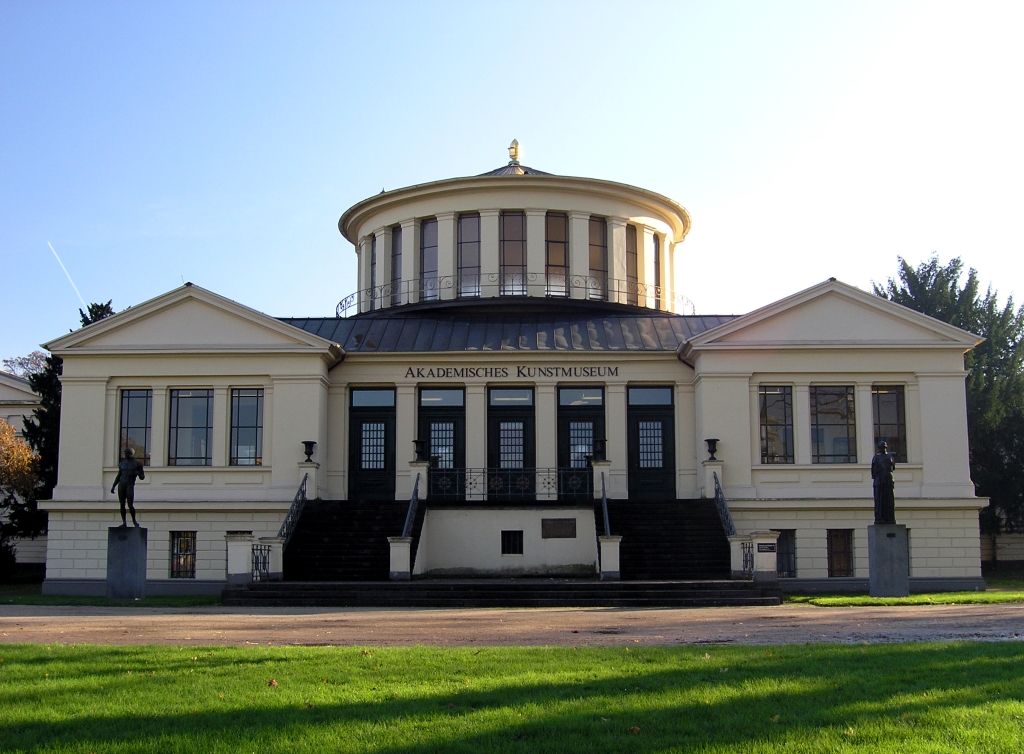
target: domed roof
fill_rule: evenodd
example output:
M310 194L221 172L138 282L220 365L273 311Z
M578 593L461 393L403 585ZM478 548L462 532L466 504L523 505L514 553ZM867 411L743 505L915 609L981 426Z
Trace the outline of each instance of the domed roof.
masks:
M480 174L480 177L491 176L524 175L536 175L547 176L552 174L522 165L519 160L520 150L520 146L518 140L514 139L509 148L510 160L508 164L491 171Z

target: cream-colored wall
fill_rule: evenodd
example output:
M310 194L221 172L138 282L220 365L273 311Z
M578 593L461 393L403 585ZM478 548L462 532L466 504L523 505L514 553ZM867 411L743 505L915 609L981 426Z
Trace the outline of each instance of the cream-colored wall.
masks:
M982 560L987 562L993 559L997 562L1006 561L1024 561L1024 533L1014 533L1010 534L1003 534L996 536L994 544L992 536L984 536L981 542Z
M420 575L494 575L507 576L555 573L585 575L596 574L597 564L596 530L593 508L513 509L455 509L431 508L426 512L414 565L414 573ZM542 521L546 518L576 518L576 538L542 539ZM501 555L501 530L523 530L523 555Z
M868 578L867 527L873 523L873 506L871 500L856 499L836 500L779 500L765 501L730 501L730 510L740 534L767 529L796 529L797 578L826 578L828 574L827 547L827 529L854 529L854 577ZM910 529L911 577L981 577L981 558L978 517L978 503L970 499L945 501L942 505L921 501L901 501L897 499L896 520Z
M140 524L148 529L147 580L170 579L170 531L197 531L196 579L226 580L226 548L224 536L227 531L251 530L256 537L276 535L288 509L288 503L266 503L248 502L235 504L147 502L137 504ZM52 502L43 502L40 506L49 511L49 527L46 572L46 579L106 579L108 527L121 525L117 510L99 509L94 505Z
M328 456L327 366L319 354L251 354L95 355L66 357L64 365L60 462L54 500L104 500L116 507L116 495L110 493L118 463L121 389L153 389L151 465L136 486L136 500L291 500L300 481L298 463L304 459L301 440L316 440L315 460ZM212 466L187 467L167 466L167 440L171 390L177 388L209 388L214 390ZM230 390L234 388L264 388L263 466L228 466L230 439Z

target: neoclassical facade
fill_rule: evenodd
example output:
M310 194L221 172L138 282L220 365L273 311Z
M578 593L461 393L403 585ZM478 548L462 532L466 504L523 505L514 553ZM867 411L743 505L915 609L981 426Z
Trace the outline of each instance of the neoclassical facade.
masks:
M51 503L46 592L103 593L106 528L120 521L110 488L122 450L132 446L148 467L136 505L149 532L150 593L213 591L250 567L230 552L271 552L270 573L287 581L354 581L388 577L389 538L406 537L411 577L542 576L593 578L602 571L599 536L621 538L622 580L742 577L735 542L756 534L771 543L772 563L785 589L867 589L867 527L872 521L870 462L877 440L886 439L897 454L897 519L909 527L912 588L976 588L981 584L977 497L969 475L963 358L978 337L831 279L743 316L698 315L672 282L685 277L688 212L655 192L608 181L551 175L520 165L515 142L509 164L483 175L437 181L372 196L346 211L337 225L358 256L359 291L343 299L331 317L273 318L190 284L46 344L65 361L59 483Z

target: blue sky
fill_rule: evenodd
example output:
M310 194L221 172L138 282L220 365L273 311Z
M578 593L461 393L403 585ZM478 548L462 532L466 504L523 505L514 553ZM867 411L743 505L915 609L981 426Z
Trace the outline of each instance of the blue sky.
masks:
M695 224L683 248L677 286L702 313L742 313L833 276L864 288L895 273L897 254L917 262L937 252L943 260L959 255L1005 295L1024 296L1024 253L1019 219L1024 202L1024 106L1022 102L1024 15L1017 4L755 2L589 3L43 3L6 1L0 10L0 358L25 354L78 324L79 300L47 245L52 243L87 302L112 300L117 311L190 281L275 316L327 316L355 286L355 256L335 226L345 208L382 189L482 172L504 164L512 137L524 144L524 163L551 172L624 181L666 194L688 208Z

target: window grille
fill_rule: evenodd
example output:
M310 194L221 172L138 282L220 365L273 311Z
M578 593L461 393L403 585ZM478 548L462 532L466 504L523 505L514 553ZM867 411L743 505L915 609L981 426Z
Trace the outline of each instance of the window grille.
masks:
M639 449L639 464L641 468L663 468L663 432L662 421L638 421Z
M479 297L481 293L481 264L480 259L481 249L480 216L476 214L460 215L458 222L458 259L459 279L458 296L463 297Z
M904 388L901 384L896 386L872 386L875 449L880 441L885 441L889 452L895 453L897 462L908 463L907 452L905 410Z
M759 386L761 464L779 464L794 463L792 388L791 386Z
M402 227L399 225L392 228L391 259L391 275L392 297L391 301L392 305L398 305L402 304L401 295L402 271Z
M231 398L231 430L230 465L262 465L262 442L264 389L232 389Z
M608 265L607 242L607 224L605 218L591 217L589 223L589 274L591 279L588 286L590 299L607 300L607 281Z
M507 469L519 469L524 467L524 422L500 422L499 430L500 436L500 468Z
M526 218L524 212L502 212L500 218L500 255L501 295L526 295Z
M569 236L568 215L560 213L546 213L546 251L547 295L563 297L568 295L569 247Z
M828 577L853 577L853 530L844 529L842 530L827 530L827 538Z
M632 225L626 225L626 266L627 288L627 303L634 305L638 305L638 260L637 237L637 228Z
M432 459L436 458L436 468L443 469L449 469L454 468L455 442L455 422L431 422L430 427L430 454Z
M377 238L375 234L371 237L370 254L370 283L369 300L370 308L374 309L378 308L376 287L377 287Z
M361 426L361 469L375 469L379 470L385 468L385 424L381 422L364 422Z
M170 435L168 465L189 466L208 466L212 464L212 418L213 390L207 389L171 390Z
M196 542L197 532L193 531L170 531L171 549L170 578L196 578Z
M588 458L593 455L594 439L594 429L593 422L587 421L569 423L570 464L570 468L586 468L588 464Z
M132 448L136 459L146 465L150 465L150 438L152 423L152 390L141 390L131 389L121 391L121 419L120 454L117 463L123 458L124 449Z
M439 296L438 283L438 226L436 218L421 222L420 266L422 290L422 300L437 300Z
M795 530L791 529L786 530L777 530L779 534L777 542L777 571L780 578L796 578L796 551Z
M501 530L501 555L522 555L524 550L523 546L524 542L522 530Z
M812 463L857 463L854 400L854 388L850 386L811 386L810 393L812 432Z

